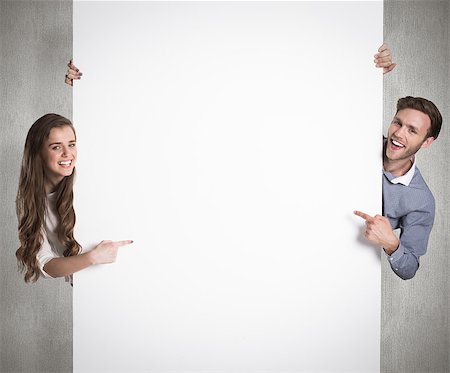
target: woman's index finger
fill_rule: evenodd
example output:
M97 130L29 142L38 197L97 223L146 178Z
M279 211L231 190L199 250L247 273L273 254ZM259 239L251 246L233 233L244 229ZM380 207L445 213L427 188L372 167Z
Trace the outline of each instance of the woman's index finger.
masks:
M124 240L122 241L115 241L114 244L116 247L119 247L131 244L133 243L133 240Z

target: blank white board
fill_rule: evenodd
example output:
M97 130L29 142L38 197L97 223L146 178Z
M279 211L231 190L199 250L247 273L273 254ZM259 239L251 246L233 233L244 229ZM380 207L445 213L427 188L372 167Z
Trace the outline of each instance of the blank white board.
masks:
M367 245L361 237L363 223L351 214L355 208L374 214L381 212L381 157L382 73L373 67L373 55L382 41L382 2L74 2L74 59L85 75L74 87L74 122L77 129L79 157L76 182L77 238L87 250L103 239L133 239L135 244L121 249L116 264L92 267L75 275L74 292L74 372L242 372L379 371L380 315L380 250Z

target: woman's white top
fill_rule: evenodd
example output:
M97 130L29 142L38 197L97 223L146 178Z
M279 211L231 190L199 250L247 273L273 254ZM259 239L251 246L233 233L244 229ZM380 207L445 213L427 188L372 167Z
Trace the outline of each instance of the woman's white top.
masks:
M65 248L59 240L57 233L57 228L60 222L56 207L56 193L47 194L47 204L43 234L43 243L37 255L37 259L40 270L44 278L54 278L44 271L45 264L54 258L62 257L65 250ZM66 282L72 282L72 276L65 276Z

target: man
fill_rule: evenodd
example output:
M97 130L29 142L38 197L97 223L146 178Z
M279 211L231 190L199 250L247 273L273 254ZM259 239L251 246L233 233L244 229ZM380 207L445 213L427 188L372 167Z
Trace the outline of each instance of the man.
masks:
M383 216L377 215L373 217L365 213L358 211L353 212L366 220L366 226L365 237L370 241L382 247L387 255L392 269L400 277L405 280L413 278L419 266L419 258L426 253L429 235L433 226L435 211L435 205L434 198L416 166L415 155L421 148L428 148L438 136L442 125L442 117L436 106L430 101L423 98L409 96L398 100L396 113L389 128L387 139L384 139L383 160ZM400 239L396 236L392 229L400 228Z

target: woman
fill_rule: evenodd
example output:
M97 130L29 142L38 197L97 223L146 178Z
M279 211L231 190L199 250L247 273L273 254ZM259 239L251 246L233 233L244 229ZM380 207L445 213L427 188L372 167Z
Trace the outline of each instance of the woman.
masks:
M72 274L91 265L109 263L116 261L118 247L132 243L130 240L117 242L103 241L92 250L81 254L82 249L79 243L74 239L75 214L73 206L73 186L75 175L75 165L77 157L76 138L74 127L68 119L56 114L46 114L35 122L30 129L26 139L23 156L16 203L17 214L19 223L19 232L20 246L16 253L19 264L24 273L25 282L36 281L40 276L47 277L64 277L69 280Z

